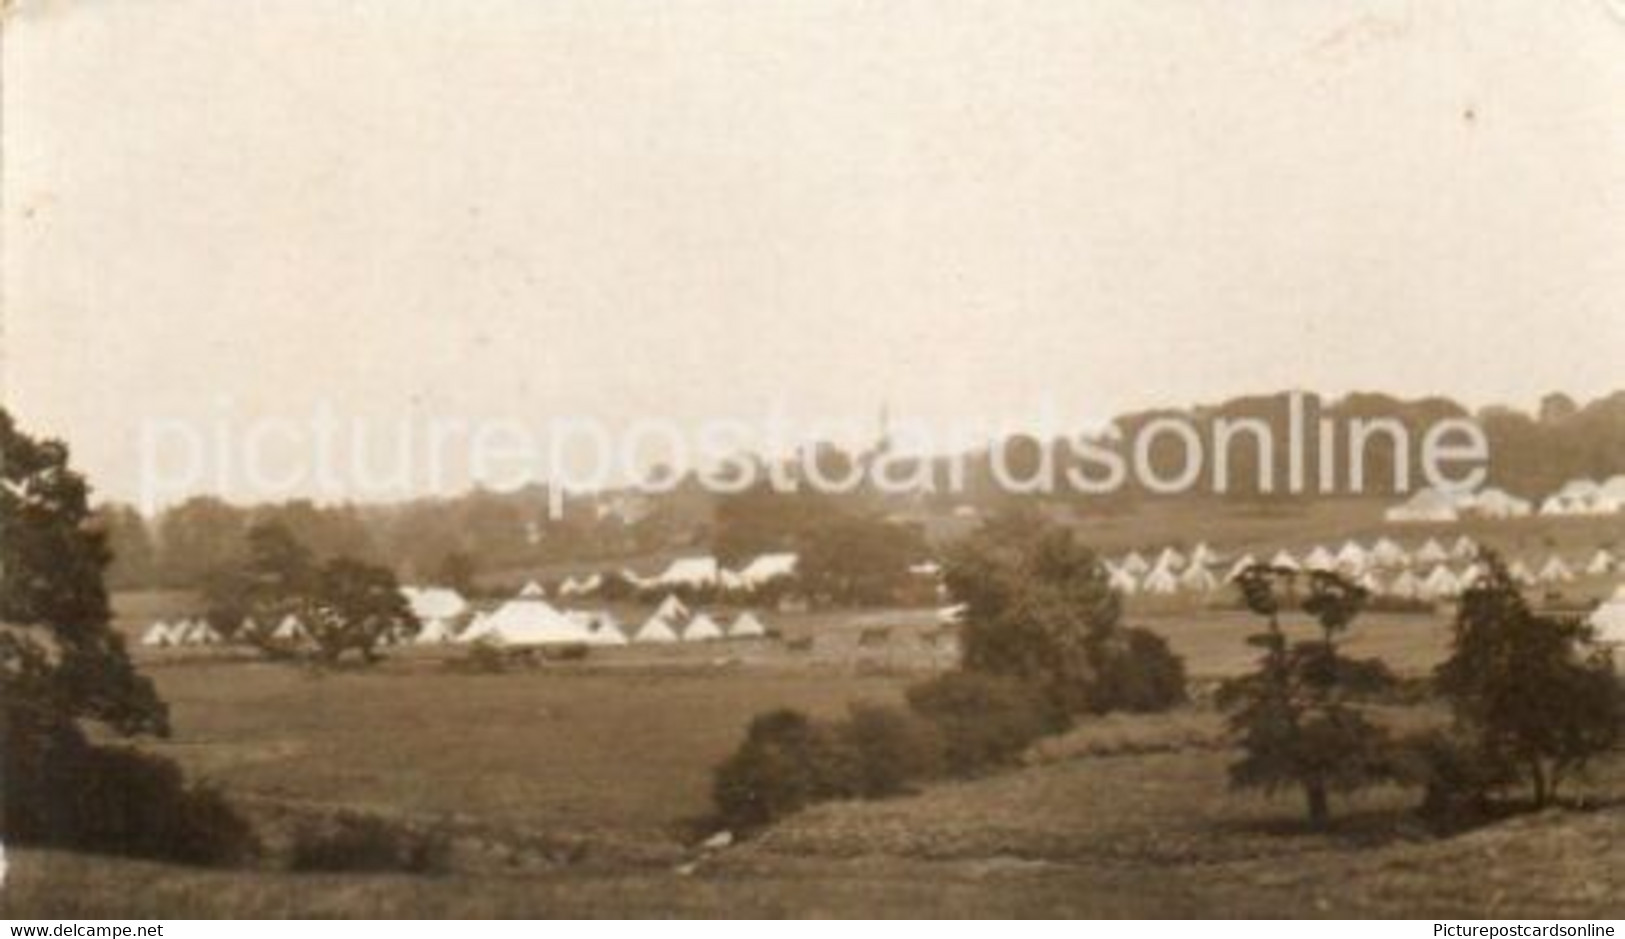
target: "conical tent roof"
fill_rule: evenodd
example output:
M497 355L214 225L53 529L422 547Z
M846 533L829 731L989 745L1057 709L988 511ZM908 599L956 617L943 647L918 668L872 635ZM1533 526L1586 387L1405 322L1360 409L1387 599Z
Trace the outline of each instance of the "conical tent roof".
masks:
M1477 544L1469 536L1463 535L1456 539L1451 549L1451 556L1457 560L1470 561L1476 557L1479 549Z
M522 599L540 599L545 598L546 592L544 588L534 580L530 580L522 587L517 596Z
M1313 547L1304 559L1304 566L1310 571L1329 571L1335 568L1337 564L1335 556L1323 546L1318 545Z
M219 643L223 640L219 633L204 619L198 619L193 622L188 634L188 641L193 644L210 645Z
M1613 570L1616 564L1614 556L1607 549L1599 549L1592 557L1586 567L1586 573L1595 576L1605 575Z
M1537 575L1540 582L1547 583L1566 582L1573 579L1572 572L1559 556L1553 555L1548 560Z
M683 632L682 639L689 642L715 640L724 638L724 633L718 624L706 613L700 612L690 619Z
M1108 578L1110 587L1122 594L1131 596L1139 591L1139 584L1134 574L1120 566L1111 570Z
M1186 566L1187 560L1178 550L1172 547L1166 547L1160 553L1154 566L1173 572L1177 572Z
M197 623L194 619L188 617L177 620L170 628L170 640L172 645L184 645L193 644L197 641L195 638Z
M1449 560L1449 554L1437 539L1429 538L1416 553L1416 560L1426 564L1438 564Z
M749 611L744 611L738 615L728 629L728 637L733 638L753 638L765 636L766 632L765 626Z
M1284 568L1295 571L1301 569L1301 566L1297 559L1288 551L1282 549L1273 556L1270 562L1270 566L1280 568Z
M667 594L657 608L654 615L674 624L680 624L690 616L690 612L684 603L673 594Z
M1440 565L1433 568L1420 587L1422 595L1429 598L1433 598L1454 596L1461 588L1458 580L1448 567Z
M1534 576L1523 560L1515 559L1508 567L1509 576L1517 583L1527 585L1534 583Z
M143 634L140 641L143 646L160 647L170 645L173 640L170 626L164 620L157 620Z
M292 614L286 614L271 634L274 639L286 641L294 641L308 637L308 631L300 620Z
M1162 595L1171 594L1177 591L1179 584L1175 575L1166 567L1158 566L1147 575L1141 585L1142 589L1145 593Z
M633 643L674 643L679 641L679 637L670 624L657 614L650 617L643 625L632 639Z
M1396 566L1408 562L1409 558L1401 545L1389 538L1383 537L1376 542L1369 553L1372 560L1376 563L1383 566Z
M1218 581L1206 567L1200 565L1192 564L1179 578L1180 584L1184 589L1197 592L1210 592L1219 586Z
M1236 579L1243 572L1257 563L1253 554L1249 553L1239 558L1235 562L1230 568L1226 576L1227 581Z
M1367 562L1370 554L1357 541L1349 540L1342 545L1337 554L1336 559L1339 565L1347 567L1363 567Z
M1200 542L1192 551L1190 561L1191 565L1209 565L1217 562L1219 556L1204 542Z
M1137 577L1149 572L1151 566L1144 556L1137 551L1130 551L1122 560L1119 566L1127 572Z
M1400 572L1388 586L1388 591L1390 595L1407 599L1415 599L1421 595L1421 583L1418 577L1411 571L1407 569Z

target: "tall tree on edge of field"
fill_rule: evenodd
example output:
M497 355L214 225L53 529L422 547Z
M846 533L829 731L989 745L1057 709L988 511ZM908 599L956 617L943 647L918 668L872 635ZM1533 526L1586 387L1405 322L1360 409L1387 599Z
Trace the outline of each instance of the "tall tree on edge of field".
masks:
M1491 763L1527 777L1535 807L1543 807L1556 797L1561 782L1620 741L1625 707L1610 651L1594 642L1594 630L1581 618L1544 616L1533 613L1500 558L1489 552L1480 559L1489 572L1463 595L1455 622L1451 656L1435 670L1439 690L1450 702L1456 723Z
M1233 786L1271 791L1296 786L1304 793L1309 823L1318 830L1330 824L1330 793L1351 791L1392 778L1394 772L1387 733L1359 710L1359 700L1393 685L1393 678L1379 659L1355 660L1342 655L1338 644L1364 605L1367 592L1336 573L1313 572L1302 608L1319 623L1319 638L1291 641L1279 622L1285 597L1293 594L1297 571L1257 564L1239 574L1236 583L1248 608L1265 621L1266 628L1246 641L1264 652L1252 673L1228 680L1219 688L1218 699L1243 750L1243 757L1229 768Z
M16 706L67 721L86 719L104 724L121 735L168 734L168 712L150 680L140 675L131 663L122 637L111 627L112 613L102 574L111 559L102 533L92 522L85 479L69 467L69 448L57 440L35 440L18 429L9 413L0 408L0 590L0 699L9 713Z

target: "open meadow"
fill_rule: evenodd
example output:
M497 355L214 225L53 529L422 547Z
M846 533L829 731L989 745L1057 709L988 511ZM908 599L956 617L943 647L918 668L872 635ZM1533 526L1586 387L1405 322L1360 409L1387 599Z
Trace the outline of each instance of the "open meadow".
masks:
M941 666L941 651L917 640L930 612L899 611L779 618L785 636L814 635L812 649L794 652L776 640L598 651L586 660L477 675L454 667L465 652L451 647L400 651L375 669L322 672L227 650L142 650L140 660L172 707L174 737L152 745L244 806L273 848L304 820L352 810L447 838L449 860L433 873L304 873L267 861L241 870L210 870L53 851L14 851L0 915L33 917L754 915L1359 916L1618 916L1625 834L1625 761L1605 760L1577 790L1591 810L1544 813L1442 840L1408 820L1416 793L1382 788L1336 804L1341 822L1327 835L1302 832L1295 793L1272 801L1226 788L1229 752L1220 720L1200 690L1248 665L1252 618L1229 610L1135 611L1128 617L1166 634L1196 680L1198 703L1172 714L1098 718L1030 749L1021 768L877 802L829 803L792 816L755 838L720 849L705 849L712 768L735 747L752 715L783 706L834 717L855 701L896 702L907 685ZM1404 674L1421 675L1443 654L1449 622L1437 614L1364 616L1349 651L1383 656ZM122 602L124 629L158 607L187 599L142 597ZM1431 708L1398 708L1400 724L1438 720ZM891 630L882 646L858 641L879 623Z

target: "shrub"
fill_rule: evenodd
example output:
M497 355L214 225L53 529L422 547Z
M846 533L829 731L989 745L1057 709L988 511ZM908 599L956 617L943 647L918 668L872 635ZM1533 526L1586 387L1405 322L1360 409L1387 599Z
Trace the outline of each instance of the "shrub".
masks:
M1144 628L1132 627L1121 630L1118 640L1103 647L1097 658L1097 673L1090 687L1090 710L1101 714L1113 711L1148 712L1164 711L1187 701L1186 676L1183 660L1173 653L1166 640L1158 634Z
M1044 734L1058 729L1058 721L1038 693L1018 680L970 672L952 672L911 687L906 696L912 709L935 726L943 741L943 757L947 771L956 775L969 775L997 765L1010 763L1031 743Z
M449 866L450 840L439 833L413 829L373 816L346 811L303 824L295 833L289 863L295 871L386 871L416 873L433 873L445 870Z
M739 749L717 768L712 796L724 823L744 830L759 827L817 801L853 794L855 775L850 754L828 728L819 726L797 711L782 709L755 716Z
M245 860L260 849L252 828L213 788L187 784L179 767L168 759L125 747L92 745L75 725L49 720L24 731L18 726L28 718L8 708L4 746L3 826L6 838L21 843L33 843L195 864L228 864Z
M1021 513L994 519L974 536L959 544L947 557L944 578L952 598L965 609L959 631L965 670L1016 679L1042 692L1053 708L1068 714L1090 710L1090 694L1100 650L1119 633L1122 605L1096 555L1078 541L1075 533Z
M858 795L871 798L896 794L905 790L910 782L941 775L945 762L945 749L942 735L934 724L908 711L894 707L871 705L855 705L850 708L848 719L839 726L840 743L849 751L854 773L853 786Z

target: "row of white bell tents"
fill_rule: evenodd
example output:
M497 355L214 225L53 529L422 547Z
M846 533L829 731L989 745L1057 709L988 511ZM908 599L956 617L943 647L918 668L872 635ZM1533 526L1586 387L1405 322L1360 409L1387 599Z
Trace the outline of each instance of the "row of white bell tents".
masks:
M1381 539L1368 549L1353 541L1347 542L1336 553L1323 546L1312 547L1300 557L1285 549L1277 550L1268 560L1269 565L1297 571L1336 571L1356 576L1373 571L1395 571L1408 568L1427 570L1442 564L1473 562L1478 557L1479 545L1463 535L1449 548L1436 539L1429 539L1414 552L1408 552L1389 539ZM1607 548L1600 548L1571 564L1558 555L1551 555L1536 573L1529 573L1522 578L1530 582L1568 582L1581 572L1591 576L1605 576L1625 570L1625 560ZM1133 552L1116 561L1108 559L1105 564L1112 574L1125 573L1139 582L1159 570L1166 572L1157 576L1157 581L1165 583L1170 576L1177 579L1202 564L1194 563L1197 557L1217 558L1212 552L1203 553L1200 548L1189 559L1170 547L1159 554L1154 564L1146 561L1143 555ZM1228 564L1227 581L1258 560L1253 554L1247 554ZM1515 577L1526 562L1515 561L1513 565Z
M759 555L736 570L725 566L712 556L692 556L673 559L660 573L645 577L630 569L619 571L620 576L639 589L719 587L734 590L748 590L760 588L780 579L794 576L799 562L798 554L788 552L774 552ZM587 596L597 592L603 586L603 577L599 574L566 577L557 590L560 597Z
M223 643L223 638L204 618L181 619L173 624L159 620L150 625L140 639L140 644L149 647L166 647L212 645Z
M1539 514L1549 516L1578 515L1610 515L1625 511L1625 474L1620 474L1600 483L1594 480L1581 478L1568 481L1556 492L1541 500Z
M1273 565L1293 569L1345 570L1357 573L1372 569L1393 569L1417 564L1430 565L1454 561L1466 562L1478 557L1479 545L1470 537L1462 535L1448 548L1437 539L1429 539L1412 552L1390 538L1382 537L1368 547L1355 540L1347 540L1335 551L1324 545L1310 546L1300 558L1285 548L1277 551L1269 562ZM1138 551L1131 551L1117 560L1107 560L1108 568L1124 571L1136 577L1143 577L1160 568L1176 576L1194 566L1212 567L1225 563L1225 559L1203 542L1194 547L1188 556L1173 547L1165 547L1151 560Z
M1359 585L1376 595L1428 600L1458 596L1485 574L1483 568L1476 562L1458 568L1442 563L1427 569L1402 569L1391 577L1375 570L1367 570L1354 578ZM1166 596L1184 593L1213 593L1255 563L1250 554L1236 561L1222 580L1206 567L1192 566L1177 574L1167 567L1156 567L1140 579L1121 568L1110 570L1108 576L1111 587L1128 596L1141 594ZM1578 578L1560 558L1553 556L1537 570L1532 570L1521 561L1514 561L1507 569L1514 580L1524 586L1549 586L1571 583Z
M674 595L666 596L647 622L630 639L609 613L561 612L548 603L541 586L530 582L516 597L489 614L480 614L456 640L463 643L486 641L504 645L580 644L587 645L624 645L634 642L696 641L740 637L759 637L766 634L765 628L752 613L742 613L727 630L705 613L693 613Z
M731 624L725 626L704 612L678 619L662 616L658 611L651 615L631 638L632 643L668 643L710 641L744 638L761 638L767 635L766 626L750 611L741 612Z

